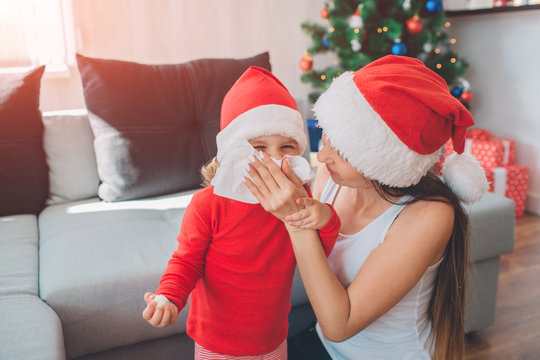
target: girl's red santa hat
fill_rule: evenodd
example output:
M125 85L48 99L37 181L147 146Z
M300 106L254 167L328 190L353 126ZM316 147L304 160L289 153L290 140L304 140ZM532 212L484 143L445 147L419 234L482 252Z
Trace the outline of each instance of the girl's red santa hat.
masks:
M389 55L375 61L355 72L346 72L334 79L329 89L320 96L313 108L314 113L327 138L340 155L366 177L392 187L407 187L417 184L439 159L442 146L451 138L456 152L446 159L442 171L444 180L462 201L469 203L479 200L489 189L484 170L472 155L463 153L466 129L474 124L471 113L450 93L445 80L428 68L419 60L407 57Z
M265 135L280 135L292 138L297 141L300 153L304 151L307 144L307 140L304 130L304 123L295 101L284 85L269 71L260 67L252 66L247 69L238 79L225 96L222 104L220 124L222 130L217 134L218 161L222 161L225 153L239 140L246 140Z

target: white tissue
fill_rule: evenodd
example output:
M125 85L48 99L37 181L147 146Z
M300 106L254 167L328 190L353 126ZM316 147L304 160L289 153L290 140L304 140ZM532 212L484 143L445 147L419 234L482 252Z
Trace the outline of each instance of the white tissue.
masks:
M153 301L156 302L158 307L166 307L170 302L167 297L166 297L163 295L156 295Z
M249 169L249 162L256 157L262 159L263 153L254 149L247 140L240 140L235 146L231 146L231 150L224 156L216 173L211 183L214 187L214 194L235 200L247 203L256 204L259 202L246 186L243 180L244 176L250 178L247 172ZM307 160L301 156L290 156L286 155L281 159L270 158L280 167L284 158L287 158L290 167L304 184L310 181L313 177L313 172Z

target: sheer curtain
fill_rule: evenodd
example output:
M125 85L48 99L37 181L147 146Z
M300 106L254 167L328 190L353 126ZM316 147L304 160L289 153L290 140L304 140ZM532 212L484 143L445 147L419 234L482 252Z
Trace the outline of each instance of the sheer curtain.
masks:
M67 72L69 66L74 64L74 47L73 24L71 5L71 0L0 0L0 72L6 72L23 71L27 68L47 64L46 71L52 73L58 73Z

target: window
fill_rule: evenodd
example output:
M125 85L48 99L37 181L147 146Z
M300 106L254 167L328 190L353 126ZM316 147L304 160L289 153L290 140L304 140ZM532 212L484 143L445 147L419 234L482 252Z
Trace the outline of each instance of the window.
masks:
M28 68L40 65L47 65L46 72L58 73L67 72L69 66L75 64L75 57L71 0L0 0L0 72L9 72L24 71Z

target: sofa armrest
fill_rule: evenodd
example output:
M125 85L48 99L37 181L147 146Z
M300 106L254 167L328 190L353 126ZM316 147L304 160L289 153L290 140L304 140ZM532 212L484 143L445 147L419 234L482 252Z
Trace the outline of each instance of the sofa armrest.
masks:
M512 200L497 194L491 193L487 193L480 201L469 206L470 238L470 261L475 262L491 258L505 253L509 253L513 251L515 243L515 221L514 204Z
M0 339L0 359L21 360L65 360L65 355L62 328L60 321L55 312L38 297L30 295L21 295L19 296L12 296L0 297Z
M0 217L0 297L20 295L38 295L38 232L37 217L34 215L15 215L11 216Z

